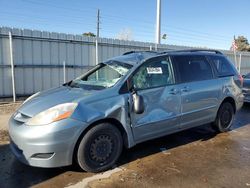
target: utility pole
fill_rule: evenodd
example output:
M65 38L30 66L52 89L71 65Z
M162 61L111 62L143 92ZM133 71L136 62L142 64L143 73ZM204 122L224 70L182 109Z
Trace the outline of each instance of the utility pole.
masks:
M155 41L155 47L157 51L157 45L161 43L161 0L157 0L157 7L156 22L156 26Z
M99 61L98 54L98 45L99 35L99 31L100 27L99 29L100 21L100 11L98 8L97 13L97 25L96 40L96 65L97 65Z

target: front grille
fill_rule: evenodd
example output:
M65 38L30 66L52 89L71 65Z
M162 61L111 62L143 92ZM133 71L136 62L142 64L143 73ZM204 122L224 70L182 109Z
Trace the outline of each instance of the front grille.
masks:
M14 116L14 120L15 120L20 123L26 123L31 117L27 115L20 112L17 112Z

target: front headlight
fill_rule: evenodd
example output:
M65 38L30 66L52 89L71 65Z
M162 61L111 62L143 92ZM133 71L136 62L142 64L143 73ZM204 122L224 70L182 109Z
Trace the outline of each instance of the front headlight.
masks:
M65 119L71 116L77 106L77 103L63 103L65 104L61 104L48 109L36 115L32 118L25 124L29 125L46 125L59 120Z

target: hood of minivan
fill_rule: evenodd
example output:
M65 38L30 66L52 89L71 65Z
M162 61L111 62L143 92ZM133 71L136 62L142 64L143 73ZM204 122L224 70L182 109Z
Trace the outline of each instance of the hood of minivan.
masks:
M60 86L62 87L59 87L47 90L40 93L38 95L24 103L18 110L20 112L28 116L32 117L40 112L41 112L59 104L71 102L91 96L94 94L102 92L101 90L85 90L81 88L72 88L64 86Z

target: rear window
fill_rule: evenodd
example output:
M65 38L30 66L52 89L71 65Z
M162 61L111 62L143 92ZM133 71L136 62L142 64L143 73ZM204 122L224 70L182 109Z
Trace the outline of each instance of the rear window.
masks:
M213 75L212 70L210 65L204 56L175 56L174 58L173 56L175 66L177 67L178 75L179 73L179 78L181 82L188 82L204 80L208 80L213 78Z
M233 64L229 62L230 61L225 58L226 57L220 56L212 56L208 57L210 58L216 69L218 73L218 75L223 77L226 76L232 76L237 74L237 73L236 69L235 69Z

